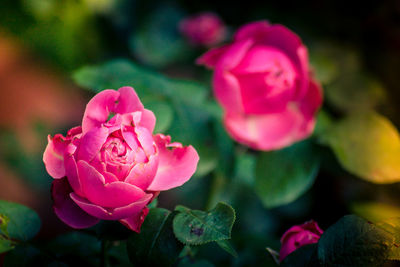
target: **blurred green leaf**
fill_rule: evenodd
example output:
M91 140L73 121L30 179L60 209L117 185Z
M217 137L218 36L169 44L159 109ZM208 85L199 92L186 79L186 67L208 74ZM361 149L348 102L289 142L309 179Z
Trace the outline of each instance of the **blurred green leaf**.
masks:
M318 257L322 266L381 266L388 256L393 242L393 237L386 231L368 222L361 218L354 215L349 215L343 217L336 223L327 229L321 237L318 243Z
M130 39L130 44L132 52L140 61L153 66L161 67L178 60L184 57L188 50L187 46L179 31L178 25L184 15L182 11L175 6L161 5L154 10L141 25L138 31L134 32Z
M393 217L400 217L400 208L396 206L383 203L375 202L356 202L351 205L351 209L355 214L368 220L375 223L386 220Z
M133 233L128 240L127 247L130 260L136 266L170 266L176 261L183 247L184 246L175 239L172 229L172 221L175 214L165 209L159 208L152 208L150 211L141 227L141 233L139 234Z
M278 151L264 152L258 158L256 168L256 178L254 188L264 205L269 208L275 207L281 205L287 204L295 200L308 190L312 185L318 172L320 161L313 145L310 141L304 141Z
M400 216L396 215L397 218L393 218L385 220L381 222L377 223L377 226L382 229L389 233L393 238L393 244L390 248L388 259L393 260L400 260Z
M289 267L293 266L300 267L316 267L320 266L318 259L318 248L317 244L309 244L311 245L306 245L299 248L294 251L285 258L280 265L280 266L285 267Z
M154 101L143 101L143 105L144 105L146 109L148 109L152 111L156 117L156 124L154 129L154 133L162 133L166 132L169 128L172 122L174 114L173 115L173 110L170 104L166 102Z
M12 241L0 235L0 254L8 251L13 249L14 247L14 245Z
M388 119L374 112L369 112L359 113L351 115L329 128L321 138L323 142L328 144L333 150L336 156L343 167L350 172L370 182L383 184L386 183L394 183L400 181L400 137L398 131Z
M41 224L40 219L36 212L29 208L20 204L0 200L0 214L2 227L0 229L0 234L10 239L18 241L26 241L34 237L38 233ZM7 225L3 224L5 221Z
M230 239L232 227L235 220L235 210L230 206L223 203L218 203L216 207L208 212L197 210L191 210L188 208L181 206L177 206L175 210L179 212L175 217L173 221L173 228L176 238L186 245L199 245L215 241Z
M328 102L340 111L348 113L352 112L372 109L386 100L386 91L380 83L366 76L364 76L358 73L348 73L341 76L341 77L324 88L325 96Z

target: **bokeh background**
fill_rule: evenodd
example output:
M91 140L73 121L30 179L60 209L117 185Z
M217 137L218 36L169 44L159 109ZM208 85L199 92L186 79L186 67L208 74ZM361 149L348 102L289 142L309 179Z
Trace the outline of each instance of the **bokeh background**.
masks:
M41 216L43 225L38 240L46 240L68 230L54 215L51 208L50 187L51 181L42 162L42 154L47 143L47 134L64 133L71 127L80 124L85 105L94 94L77 86L72 79L74 71L85 65L99 64L117 58L127 58L150 69L159 71L170 77L199 80L209 88L210 73L194 64L194 60L207 49L192 46L179 34L178 23L184 17L204 11L210 11L219 15L229 28L230 35L239 26L250 21L263 20L283 24L298 34L308 47L315 73L323 84L326 110L338 118L350 110L373 106L400 128L400 4L397 0L355 2L342 0L318 1L210 1L86 0L2 0L0 4L0 198L24 204L36 210ZM392 213L400 213L399 185L374 185L353 177L341 169L330 152L325 150L324 157L332 160L321 171L312 189L292 204L272 209L265 209L250 187L228 188L237 191L234 199L221 196L236 208L238 219L232 232L235 245L249 266L258 261L271 261L264 247L269 246L279 249L279 236L290 226L311 219L317 220L322 228L326 228L344 215L352 212L363 213L365 206L356 203L370 201L384 203L375 209L367 208L369 213L385 210ZM172 209L177 203L204 210L207 205L208 191L216 186L209 174L201 178L195 177L183 187L161 195L158 205ZM241 176L248 180L245 161L233 171L235 176ZM242 240L258 240L250 244Z

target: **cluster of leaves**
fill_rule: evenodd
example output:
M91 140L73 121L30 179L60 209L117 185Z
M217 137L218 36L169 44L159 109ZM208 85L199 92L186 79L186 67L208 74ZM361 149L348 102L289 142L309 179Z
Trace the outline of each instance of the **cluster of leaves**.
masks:
M399 260L399 241L400 223L399 219L394 219L379 223L373 224L355 215L346 215L326 230L317 243L304 246L295 251L285 258L280 266L367 266L365 267L382 266L388 260Z
M183 266L194 261L193 257L196 253L195 248L206 243L215 242L223 249L236 257L236 252L229 242L231 232L235 219L235 212L231 206L223 203L218 203L215 208L207 212L198 210L193 210L179 205L173 212L163 208L152 207L142 227L140 234L132 232L115 222L104 222L84 232L72 232L60 236L46 244L35 244L28 241L35 236L40 228L40 220L37 214L32 210L19 204L1 201L0 206L1 225L0 246L0 253L12 250L5 257L5 266L26 266L34 264L38 264L42 266L47 264L60 266L73 265L77 262L84 263L89 266L117 266L124 266L130 262L135 266L169 266L176 264Z

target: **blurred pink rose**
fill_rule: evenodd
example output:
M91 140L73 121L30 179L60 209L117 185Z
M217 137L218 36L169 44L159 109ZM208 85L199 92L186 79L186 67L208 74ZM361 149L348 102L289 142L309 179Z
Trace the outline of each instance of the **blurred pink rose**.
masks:
M229 134L237 141L255 149L264 150L273 150L282 148L307 137L312 133L315 123L315 116L322 102L322 91L318 83L310 77L307 50L298 36L282 25L271 25L264 21L250 23L242 27L236 32L233 42L227 45L210 50L197 60L197 64L202 64L214 69L213 84L215 96L224 109L224 124Z
M208 12L204 12L187 18L181 21L179 26L182 33L188 40L191 44L197 45L210 46L215 45L223 41L226 35L226 27L220 18L216 14Z
M100 220L118 220L132 230L138 232L142 223L148 212L147 205L162 191L177 187L188 181L195 171L199 158L197 152L192 146L184 147L179 143L171 143L170 137L160 134L152 135L155 124L155 116L151 111L144 108L132 87L123 87L118 90L105 90L95 96L87 105L81 126L70 129L65 137L58 133L52 138L48 136L48 144L44 153L43 158L47 171L54 179L52 186L52 195L54 202L54 210L60 219L73 228L84 228L92 226Z
M319 227L317 223L313 221L309 221L301 225L297 225L292 227L284 233L281 239L281 244L282 244L280 252L280 261L283 261L286 256L302 246L310 244L317 243L319 239L323 232Z

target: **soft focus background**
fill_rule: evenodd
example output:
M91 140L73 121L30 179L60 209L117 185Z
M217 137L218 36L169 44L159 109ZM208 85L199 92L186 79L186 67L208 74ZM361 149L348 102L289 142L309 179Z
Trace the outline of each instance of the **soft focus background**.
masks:
M284 1L193 1L63 0L2 0L0 6L0 198L24 204L39 212L43 224L38 240L46 240L69 229L56 218L51 209L50 188L51 180L42 163L42 154L47 143L47 134L66 133L67 129L80 123L86 102L95 94L76 85L72 78L76 70L86 65L95 65L122 58L131 60L136 64L164 73L168 77L200 80L207 89L207 95L211 100L210 72L194 64L195 59L207 49L189 44L179 33L178 23L184 17L204 11L217 13L228 27L227 41L237 27L250 21L263 20L283 24L298 34L309 49L310 56L316 75L324 86L325 109L338 118L352 111L373 107L392 121L400 129L400 2L395 0L354 2L348 1L298 1L291 3ZM399 185L376 185L358 179L343 171L329 150L321 152L325 160L313 187L304 195L290 204L270 209L265 208L252 189L254 178L249 170L254 167L254 160L245 148L233 144L219 125L210 125L208 121L198 131L206 137L194 140L189 136L182 140L185 144L209 144L210 149L199 146L202 162L198 174L182 187L162 194L159 200L159 206L173 209L176 203L199 209L212 207L219 198L231 203L238 213L233 232L233 243L242 257L233 264L240 266L273 261L264 249L268 246L279 250L279 236L292 225L314 218L324 230L345 214L352 213L368 216L386 216L400 213ZM216 143L209 129L214 129L221 138L219 150L225 152L227 158L234 157L235 166L228 166L231 176L225 193L210 200L208 196L212 190L219 187L217 166L223 164L212 150ZM176 122L168 102L163 105L158 102L154 107L167 111L163 127L172 135L183 122ZM220 250L210 251L207 257L216 263L227 263L229 255ZM199 121L204 122L201 112L184 109L180 111L190 113ZM139 94L145 104L153 102L145 100L146 96ZM170 128L167 121L175 121ZM136 86L133 80L130 86Z

